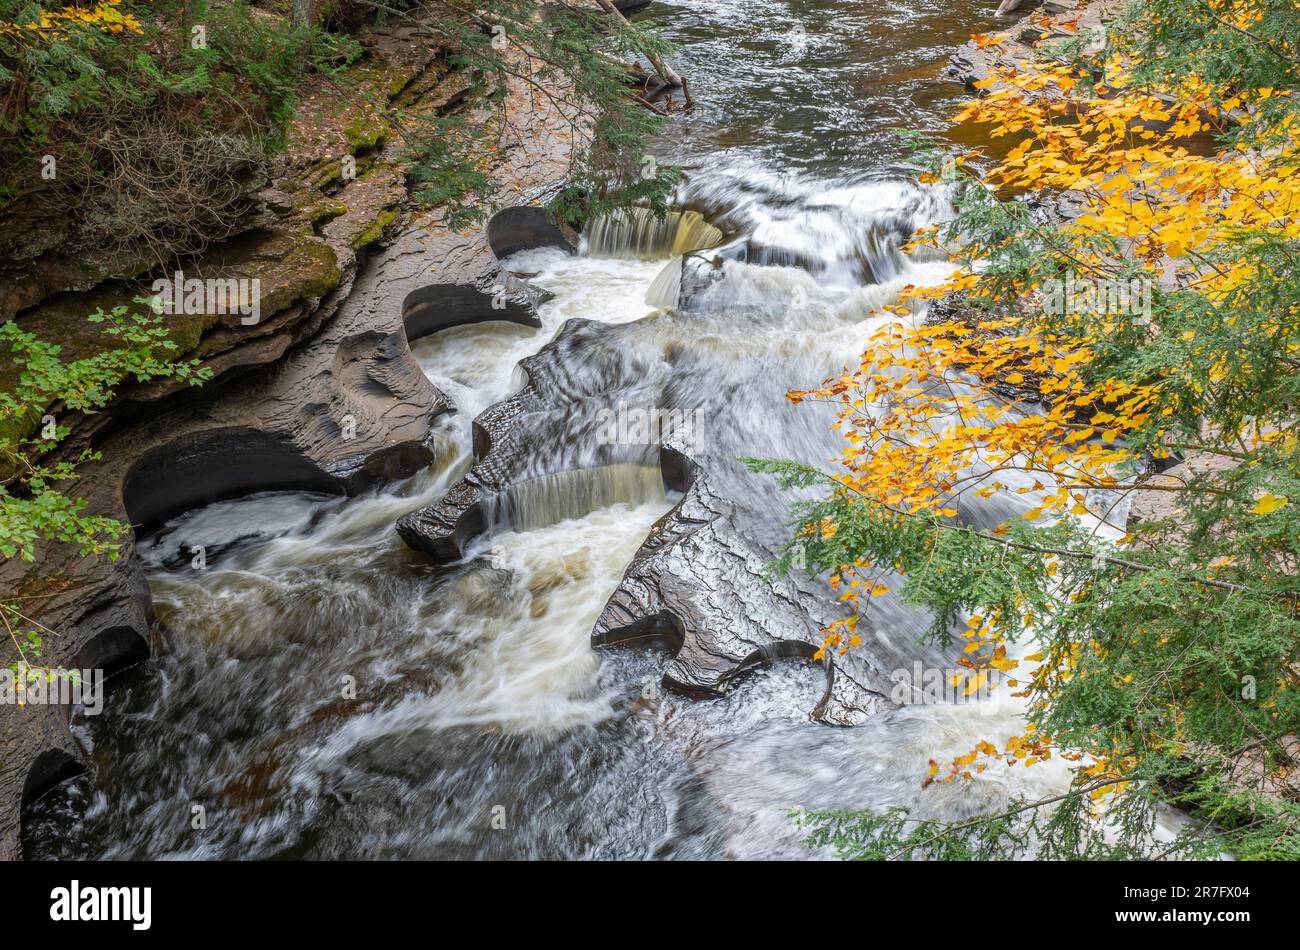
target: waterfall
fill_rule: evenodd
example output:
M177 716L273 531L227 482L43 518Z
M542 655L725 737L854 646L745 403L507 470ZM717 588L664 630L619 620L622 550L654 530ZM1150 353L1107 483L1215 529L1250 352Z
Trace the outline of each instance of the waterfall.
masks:
M661 472L657 466L614 464L544 475L521 482L494 497L489 503L486 519L491 528L530 531L584 516L594 511L622 503L637 505L662 500L665 496Z
M676 256L670 260L653 280L645 295L646 304L657 309L677 307L680 294L683 268L683 256Z
M691 210L673 211L662 217L657 217L646 208L635 207L627 211L593 218L584 233L584 247L590 257L639 260L656 260L684 254L694 250L717 246L722 240L722 231L707 222L699 212Z

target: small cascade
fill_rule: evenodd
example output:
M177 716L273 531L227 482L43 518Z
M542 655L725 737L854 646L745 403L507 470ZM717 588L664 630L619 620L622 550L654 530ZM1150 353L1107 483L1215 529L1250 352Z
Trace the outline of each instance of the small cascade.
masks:
M681 288L683 269L683 256L676 256L668 262L653 280L645 294L645 304L658 309L673 308L678 305Z
M699 208L742 244L740 258L748 263L776 267L796 267L810 272L821 285L846 288L892 280L926 257L908 259L900 249L917 228L943 220L951 215L951 198L946 187L921 185L902 177L867 177L857 181L827 180L740 165L688 179L677 198Z
M589 257L640 260L656 260L684 254L694 250L717 246L722 240L722 231L707 222L699 212L691 210L670 212L661 218L656 216L648 209L636 207L623 212L593 218L582 236L585 252Z
M532 531L584 516L592 512L618 504L640 505L664 500L665 492L661 472L657 466L615 464L542 475L514 485L491 500L485 519L492 530Z
M671 253L675 256L680 256L693 251L717 246L722 241L722 231L707 222L698 211L688 210L680 213L676 234Z

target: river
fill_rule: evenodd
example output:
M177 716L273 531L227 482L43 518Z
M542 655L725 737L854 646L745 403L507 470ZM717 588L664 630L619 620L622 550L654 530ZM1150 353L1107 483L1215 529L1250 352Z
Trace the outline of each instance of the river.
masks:
M957 819L1019 796L1060 790L1067 775L1057 764L1020 772L994 768L969 784L920 788L927 764L1015 730L1017 709L1004 703L905 706L849 729L817 724L807 715L826 684L819 666L791 658L741 679L723 699L692 701L659 686L668 658L661 650L591 649L591 629L651 526L677 502L652 467L618 466L573 483L553 478L517 495L459 563L440 567L402 545L392 526L403 513L438 500L472 465L470 420L519 388L518 360L538 352L571 317L600 322L623 359L645 355L627 391L654 379L682 394L676 407L714 421L700 451L735 507L734 523L769 551L781 542L780 498L734 463L741 453L829 462L838 446L824 419L784 403L786 388L813 385L854 357L903 283L940 279L946 265L898 255L899 236L944 215L944 195L915 184L895 129L939 130L961 91L937 78L951 48L994 25L994 1L898 0L871 3L696 0L656 4L642 16L679 46L673 62L691 80L698 107L674 119L656 152L688 170L679 200L749 246L751 265L734 269L693 313L658 312L646 299L668 256L614 229L575 257L535 250L510 263L555 296L541 308L541 329L494 323L441 332L413 346L422 368L459 408L439 422L437 462L419 476L358 498L272 493L212 505L178 518L141 543L166 641L160 655L123 678L105 714L73 723L94 775L71 780L28 808L24 853L37 858L690 858L814 857L789 817L791 808L912 806L921 814ZM613 359L614 345L591 354L592 373ZM189 550L201 541L208 566L194 571Z

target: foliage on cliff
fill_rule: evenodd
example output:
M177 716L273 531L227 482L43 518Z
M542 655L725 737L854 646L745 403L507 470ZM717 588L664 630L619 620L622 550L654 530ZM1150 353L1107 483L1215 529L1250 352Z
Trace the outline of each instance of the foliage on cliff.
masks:
M200 383L211 375L194 361L181 360L161 318L142 303L138 308L118 307L107 313L99 311L89 317L115 345L91 356L66 360L59 346L43 341L10 321L0 326L0 356L17 371L17 384L0 393L0 557L35 562L42 543L52 541L76 545L82 553L115 557L127 526L113 519L85 511L85 502L65 494L63 486L75 478L79 464L97 457L90 451L52 462L48 456L70 433L47 409L93 412L109 404L121 384L167 378ZM41 626L29 616L34 612L19 595L6 592L0 603L0 620L20 662L36 673L43 639ZM31 437L20 436L24 419L38 423Z
M237 0L112 0L72 3L61 0L0 0L0 211L31 217L67 217L75 207L81 245L151 251L159 264L195 252L232 232L247 208L249 183L263 176L284 139L306 83L347 83L341 71L367 55L359 35L376 21L407 28L444 53L462 82L462 91L447 108L411 124L408 160L418 196L428 204L451 205L460 224L477 217L472 208L492 196L491 152L511 144L501 107L511 80L574 121L579 157L559 211L570 218L613 204L639 200L661 205L673 181L669 171L641 174L645 138L659 119L627 96L620 56L661 49L653 35L611 21L592 5L534 0L391 0L381 3L353 0L317 3L314 20L295 23L287 3ZM0 239L0 256L22 256L23 248Z
M1233 853L1260 858L1300 857L1300 802L1293 779L1300 718L1300 193L1300 26L1291 0L1141 0L1106 32L1043 46L1035 62L997 71L956 121L983 124L1016 145L980 177L966 172L979 158L936 159L926 179L946 181L959 192L956 218L915 241L957 250L957 273L941 288L912 291L912 300L945 299L921 322L900 306L856 367L791 400L833 401L847 445L833 477L807 467L765 464L789 485L826 484L825 499L797 506L800 531L786 559L826 571L854 614L827 631L826 650L852 649L885 569L902 575L900 596L935 612L934 637L963 642L961 685L970 693L992 681L1027 710L1024 732L929 765L919 783L931 789L1064 758L1074 778L1062 798L1012 804L1005 812L946 827L899 812L804 814L815 840L855 857L981 856L1124 857ZM1156 844L1150 833L1159 804L1172 799L1194 816L1176 841ZM978 529L961 516L980 506L1014 515ZM1114 517L1142 498L1143 520ZM1043 214L1067 194L1074 214ZM1038 21L1069 33L1077 26L1062 18Z
M487 108L431 117L419 124L409 143L417 197L429 204L449 205L457 225L481 219L481 199L495 190L476 143L512 144L506 100L512 82L563 121L565 128L556 132L574 137L576 155L566 183L551 206L555 215L577 226L590 217L634 204L646 204L659 213L666 212L677 170L656 164L646 153L646 142L664 118L648 110L629 93L624 63L641 55L659 56L664 46L654 36L612 19L592 3L572 2L541 5L535 0L439 0L431 5L443 13L428 27L450 51L458 73L466 78L465 95Z
M85 5L4 0L0 4L0 171L0 211L21 221L72 220L78 246L141 253L162 263L229 235L247 204L248 182L260 175L294 111L297 87L306 73L325 71L361 53L354 41L317 31L294 30L277 18L259 16L248 4L139 3L117 0ZM0 241L0 254L23 258L28 227L8 227L9 237ZM191 34L191 20L202 14L201 31Z

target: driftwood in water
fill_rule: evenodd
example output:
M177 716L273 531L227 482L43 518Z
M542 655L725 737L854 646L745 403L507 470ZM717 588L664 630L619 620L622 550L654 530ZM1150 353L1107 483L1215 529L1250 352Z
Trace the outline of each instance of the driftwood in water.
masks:
M661 78L667 85L681 88L688 108L693 105L693 101L688 84L685 79L663 61L662 57L655 53L646 53L648 58ZM611 0L596 0L599 6L607 13L627 25L627 20Z
M618 61L617 65L623 70L629 83L640 87L647 92L654 92L666 87L666 83L655 73L649 70L639 63Z

